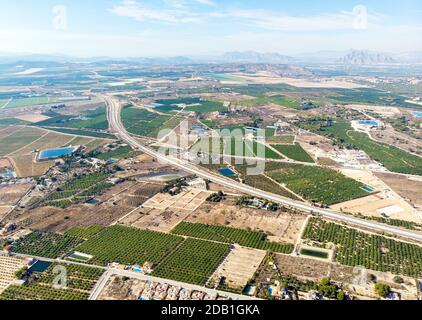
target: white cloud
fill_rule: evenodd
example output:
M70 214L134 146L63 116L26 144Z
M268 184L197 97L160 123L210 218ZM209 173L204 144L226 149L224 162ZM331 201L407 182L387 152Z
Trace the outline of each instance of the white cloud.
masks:
M147 21L151 21L174 24L183 23L198 23L202 21L200 14L186 10L186 2L182 0L168 0L164 1L164 8L152 7L148 7L134 0L125 0L119 5L115 6L111 9L109 11L121 17L128 17L142 22Z
M279 13L270 12L265 10L231 10L231 11L211 13L212 17L221 18L239 19L239 20L256 26L264 29L288 31L304 31L353 29L356 21L359 17L353 12L348 12L344 11L337 13L312 16L292 16ZM366 17L368 24L375 23L381 19L380 15L372 13L368 13Z
M211 6L215 6L217 4L214 1L210 0L195 0L195 2L205 5Z

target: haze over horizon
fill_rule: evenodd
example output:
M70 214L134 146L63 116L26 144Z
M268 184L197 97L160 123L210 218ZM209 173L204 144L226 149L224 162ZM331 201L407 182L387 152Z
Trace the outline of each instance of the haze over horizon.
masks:
M341 2L330 0L317 4L308 0L300 0L293 3L283 3L273 0L265 0L257 4L252 1L237 2L214 0L159 0L153 1L131 0L115 0L82 2L65 0L60 2L46 0L41 3L25 0L13 3L0 0L0 27L1 53L63 54L71 56L84 57L106 56L113 57L145 57L218 55L228 51L241 51L276 52L292 56L309 52L328 51L344 51L352 49L399 53L403 52L422 51L422 18L422 2L413 0L395 1L380 1L367 0L359 2L347 0Z

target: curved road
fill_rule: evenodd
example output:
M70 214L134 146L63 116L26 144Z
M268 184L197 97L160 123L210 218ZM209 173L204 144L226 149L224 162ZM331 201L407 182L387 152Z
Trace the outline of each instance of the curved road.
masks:
M332 210L317 208L307 204L254 188L209 172L195 166L185 161L175 158L166 156L158 152L143 145L129 134L122 123L120 116L121 106L115 98L108 96L104 96L107 107L107 115L111 128L116 132L119 137L133 148L153 157L164 163L177 167L185 171L226 187L254 196L267 199L306 212L316 214L328 219L345 223L358 227L363 227L378 232L383 232L408 239L422 242L422 233L416 231L408 230L371 221L357 218L353 216L340 213Z

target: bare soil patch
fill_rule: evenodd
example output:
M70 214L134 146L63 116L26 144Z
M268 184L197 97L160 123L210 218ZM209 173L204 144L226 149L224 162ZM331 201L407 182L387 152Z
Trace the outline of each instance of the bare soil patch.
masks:
M32 186L32 184L25 184L21 185L14 185L0 186L0 205L15 205L26 193Z
M210 203L205 203L189 216L186 221L194 223L198 223L216 225L221 225L248 230L248 229L265 232L269 237L269 241L280 242L284 242L293 243L297 238L302 226L306 219L305 215L296 214L280 211L272 212L245 207L241 207L234 205L234 198L228 197L227 199L218 204Z

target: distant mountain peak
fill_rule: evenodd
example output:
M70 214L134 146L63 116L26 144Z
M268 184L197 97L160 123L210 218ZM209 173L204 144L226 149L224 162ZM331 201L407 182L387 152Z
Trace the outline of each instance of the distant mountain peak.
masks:
M388 54L377 52L373 52L358 50L353 50L342 58L340 62L347 65L370 65L391 64L398 63L398 61L390 55Z

